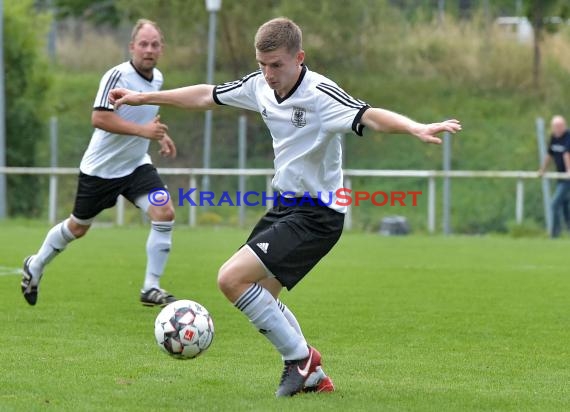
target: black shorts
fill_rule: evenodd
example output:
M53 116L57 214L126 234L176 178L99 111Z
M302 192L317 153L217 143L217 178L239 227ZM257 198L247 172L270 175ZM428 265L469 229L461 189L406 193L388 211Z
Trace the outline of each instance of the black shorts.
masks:
M142 195L146 195L153 189L162 188L166 187L157 172L156 168L150 164L144 164L135 169L130 175L118 178L107 179L89 175L80 172L78 180L78 185L72 215L79 219L87 220L96 216L105 209L113 207L116 203L118 196L122 195L134 204L135 200Z
M337 242L342 232L344 221L344 214L335 211L325 206L304 204L302 205L286 206L279 201L255 226L246 243L256 254L266 267L277 279L284 286L290 290L328 253Z

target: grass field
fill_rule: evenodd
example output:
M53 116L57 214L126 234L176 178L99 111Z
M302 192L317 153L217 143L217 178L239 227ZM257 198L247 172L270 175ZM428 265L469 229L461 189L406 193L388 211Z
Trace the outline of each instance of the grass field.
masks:
M215 318L216 334L212 347L204 356L192 361L177 361L162 353L154 342L153 323L158 310L140 306L137 301L145 262L146 228L96 228L84 239L71 245L46 271L37 307L29 307L19 293L20 277L13 273L25 255L36 250L47 229L46 225L0 223L0 411L60 410L79 411L350 410L417 411L555 411L570 410L570 241L490 237L412 237L390 238L346 232L336 248L292 293L284 293L283 300L295 311L310 342L321 350L326 371L333 377L338 389L334 394L304 395L288 399L275 399L273 395L281 373L281 361L269 344L217 291L215 279L218 266L240 245L247 233L239 230L178 228L164 286L179 297L195 299L205 305Z

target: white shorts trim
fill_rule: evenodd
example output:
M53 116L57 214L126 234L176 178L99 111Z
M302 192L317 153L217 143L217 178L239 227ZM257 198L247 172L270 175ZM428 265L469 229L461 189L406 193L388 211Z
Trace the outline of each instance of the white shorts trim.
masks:
M70 216L71 220L72 218L77 224L87 226L93 225L92 224L94 220L94 217L89 219L80 219L71 214Z
M248 250L259 262L262 266L266 272L268 278L275 278L275 275L268 269L264 263L254 251L248 244L244 244L243 248Z
M148 195L142 195L138 197L137 197L134 202L136 206L146 213L148 213L148 210L151 205L150 201L149 200Z

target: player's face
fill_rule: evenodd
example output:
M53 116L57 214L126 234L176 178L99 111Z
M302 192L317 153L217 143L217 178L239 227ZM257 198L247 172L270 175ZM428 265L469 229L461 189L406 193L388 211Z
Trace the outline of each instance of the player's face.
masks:
M256 51L256 59L269 87L276 91L280 97L286 96L296 83L299 77L301 70L301 65L304 60L304 51L300 51L292 55L284 46L276 50L268 52L264 52Z
M142 73L150 77L155 66L162 52L163 47L160 34L152 25L145 24L137 33L133 42L131 42L129 46L132 58L133 65Z

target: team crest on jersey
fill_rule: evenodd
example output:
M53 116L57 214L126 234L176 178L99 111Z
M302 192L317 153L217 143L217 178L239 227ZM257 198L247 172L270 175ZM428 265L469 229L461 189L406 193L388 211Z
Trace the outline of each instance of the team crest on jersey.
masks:
M306 110L305 108L297 107L293 107L293 110L291 120L292 123L295 127L300 128L304 127L307 123L306 116Z

